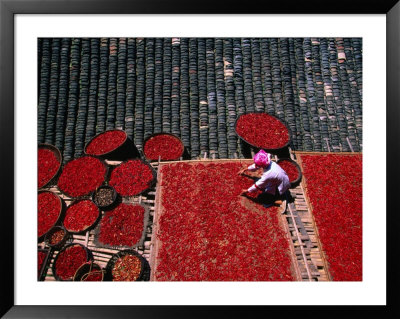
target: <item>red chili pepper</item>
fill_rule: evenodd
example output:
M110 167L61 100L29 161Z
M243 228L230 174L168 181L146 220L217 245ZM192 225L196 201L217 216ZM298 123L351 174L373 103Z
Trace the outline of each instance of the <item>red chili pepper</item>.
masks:
M182 142L177 138L173 136L166 134L162 134L149 138L151 139L147 140L144 146L144 153L145 157L149 160L158 160L160 156L162 160L174 160L178 159L182 156L184 149Z
M81 281L102 281L103 277L103 273L101 268L96 264L92 265L92 267L91 267L89 272L85 273L81 278ZM89 264L90 266L90 263L86 263Z
M151 169L148 165L144 163L140 160L128 160L117 167L112 171L110 180L109 184L114 187L119 194L123 196L133 196L138 194L148 188L153 180L153 173Z
M126 255L121 257L116 261L112 270L113 281L133 281L137 280L140 274L141 270L141 262L139 257L131 255Z
M349 155L331 154L329 155L301 155L303 175L307 183L307 193L313 208L313 212L323 249L329 263L329 269L334 281L362 281L362 155Z
M276 149L284 147L289 141L289 132L285 125L278 119L266 113L251 113L247 114L244 114L239 117L236 123L236 130L239 135L248 142L256 147L268 149Z
M84 230L91 226L96 221L99 216L99 210L97 206L93 202L89 200L81 200L69 206L66 212L64 220L64 226L68 231L75 232L79 232Z
M122 203L111 211L107 212L101 221L100 226L98 240L101 243L113 246L129 246L131 247L138 243L141 238L143 231L143 227L145 208L140 205L130 205Z
M278 164L287 174L290 182L294 182L299 176L298 170L296 165L292 162L288 160L280 160Z
M289 245L284 231L279 224L276 207L265 208L240 196L242 190L249 187L254 183L251 179L236 174L244 165L236 163L224 163L196 164L180 163L162 166L162 194L161 198L162 214L159 219L159 229L156 235L161 244L157 257L158 263L155 272L156 279L160 281L239 281L294 280L291 271L291 263Z
M51 150L47 149L40 148L38 151L38 188L42 187L50 181L54 176L58 170L61 164L58 160L55 154Z
M96 272L92 272L87 275L83 280L84 281L101 281L103 277L102 273L98 271Z
M43 192L38 195L38 237L42 236L50 230L54 225L58 219L61 208L60 200L56 195L50 192Z
M63 229L59 229L59 230L52 232L52 233L49 240L49 244L51 245L55 245L61 242L65 235L65 231Z
M58 186L61 191L73 197L77 197L86 195L93 191L103 183L105 177L106 169L102 162L98 159L90 156L85 156L68 162L63 169L58 181Z
M106 153L110 152L122 145L126 138L126 133L122 131L114 130L116 131L108 131L103 133L99 135L91 141L88 145L86 149L86 153L90 155L102 155Z
M57 276L63 280L72 279L77 269L86 262L87 257L85 249L79 245L73 245L60 252L57 258L55 266Z

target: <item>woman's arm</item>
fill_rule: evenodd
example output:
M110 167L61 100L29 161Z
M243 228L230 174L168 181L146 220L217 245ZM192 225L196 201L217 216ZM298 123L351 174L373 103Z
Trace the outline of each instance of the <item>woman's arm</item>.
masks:
M257 191L257 189L261 190L263 190L258 187L256 186L258 185L254 184L249 188L248 187L247 192L252 193Z
M238 175L242 175L246 170L253 171L257 170L257 166L256 168L255 164L253 164L251 165L246 168L241 169L238 173Z
M274 176L269 169L267 172L264 172L260 179L257 180L248 190L248 192L254 192L258 190L264 191L265 190L271 189L275 183Z
M253 163L253 164L247 167L247 170L251 171L255 171L259 168L257 167L255 167L257 166Z

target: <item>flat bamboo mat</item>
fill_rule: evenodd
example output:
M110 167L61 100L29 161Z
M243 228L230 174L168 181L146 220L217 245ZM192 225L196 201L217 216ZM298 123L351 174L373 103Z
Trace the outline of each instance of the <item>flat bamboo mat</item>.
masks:
M297 281L325 281L330 280L326 270L327 268L323 261L318 243L315 234L314 224L310 223L311 213L305 201L304 189L299 186L290 191L295 200L293 204L285 201L281 206L279 213L281 224L286 232L291 252L292 265L294 269L295 277ZM158 230L158 220L162 213L162 207L160 203L162 188L158 187L156 191L155 202L155 213L153 217L153 230L150 248L150 263L151 269L150 276L150 280L154 280L154 274L157 267L157 255L162 243L158 240L156 235ZM252 161L248 159L209 159L203 158L196 161L184 161L189 163L200 162L218 162L216 163L237 161L245 163L251 163ZM161 165L171 164L176 162L163 162ZM162 176L158 173L158 186ZM292 210L292 214L289 214L289 210Z
M313 213L313 208L310 200L307 193L307 183L303 176L300 186L297 188L301 188L301 192L298 197L298 201L299 213L303 216L302 219L307 227L309 235L314 247L310 252L311 258L313 262L317 267L321 275L321 279L324 280L332 281L332 277L329 272L329 265L322 245ZM362 155L362 152L343 152L339 153L331 152L308 152L300 151L302 152L295 151L297 152L293 152L293 156L296 156L298 164L302 167L301 155Z

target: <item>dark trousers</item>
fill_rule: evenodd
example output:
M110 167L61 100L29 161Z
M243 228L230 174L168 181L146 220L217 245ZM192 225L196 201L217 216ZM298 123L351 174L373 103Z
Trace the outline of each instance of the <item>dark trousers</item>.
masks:
M264 192L259 195L257 199L260 202L264 204L267 204L272 203L278 200L282 200L282 201L286 199L286 193L280 195L279 191L276 187L275 191L275 195L274 195Z

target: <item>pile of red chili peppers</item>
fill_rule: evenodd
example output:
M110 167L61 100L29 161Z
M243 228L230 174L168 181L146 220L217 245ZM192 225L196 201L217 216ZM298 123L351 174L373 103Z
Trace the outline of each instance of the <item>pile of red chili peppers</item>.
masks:
M291 183L298 179L299 175L298 169L296 165L291 161L287 160L280 160L278 164L287 174Z
M126 132L117 130L111 130L113 131L108 131L101 134L94 138L88 145L86 149L86 153L90 155L101 155L105 154L114 150L123 144L126 139Z
M149 188L154 178L152 169L149 165L138 159L134 160L129 160L123 163L118 166L112 171L110 179L109 184L114 187L117 192L122 196L132 196L137 195Z
M287 281L294 280L291 270L291 260L288 240L282 227L280 226L276 207L265 208L258 204L249 208L243 204L251 201L240 195L242 190L252 185L253 180L237 174L240 169L248 166L236 162L232 163L214 163L206 164L180 163L162 166L162 192L161 199L162 213L160 217L157 237L161 244L157 257L155 276L158 281Z
M178 159L182 156L184 149L182 142L177 138L168 134L162 134L151 137L149 140L147 140L144 146L144 153L145 157L149 160L158 160L160 156L160 160L174 160Z
M50 192L43 192L38 195L38 237L40 237L47 233L56 223L60 213L61 209L61 205L60 200L58 196Z
M64 220L64 226L68 231L73 232L80 232L86 230L88 227L92 226L99 216L100 211L96 205L90 200L82 200L75 203L68 207Z
M65 231L63 229L59 229L53 232L52 230L52 232L49 240L49 244L52 245L56 245L60 243L63 239L65 235Z
M130 255L126 255L121 257L115 262L112 272L113 281L136 281L140 275L141 269L141 263L140 259L136 256Z
M71 161L66 164L58 180L58 186L61 191L72 197L77 197L86 195L93 191L103 183L106 172L106 167L99 159L89 156L85 156L78 158Z
M54 176L57 172L61 164L58 160L56 156L53 151L49 150L50 149L39 148L38 153L38 188L40 188L47 184Z
M101 272L99 271L94 271L96 272L92 272L87 275L82 281L102 281L103 276Z
M130 205L121 203L114 209L106 213L101 222L98 236L98 240L100 243L112 246L127 246L132 247L138 243L142 236L144 225L144 216L145 210L143 206L139 205Z
M244 114L240 116L236 123L236 131L239 136L252 145L260 148L269 149L278 149L284 147L289 141L289 132L285 125L278 119L266 113L251 113L247 114Z
M82 246L78 245L72 245L61 251L58 256L56 262L55 267L57 276L63 280L67 280L72 279L76 271L80 266L86 262L87 258L87 254L85 250Z
M96 264L92 264L92 266L91 270L82 276L81 281L102 281L103 277L102 269Z
M303 174L307 184L307 193L313 208L313 213L322 245L329 265L329 269L334 281L362 281L362 155L340 155L332 154L330 155L301 155Z

